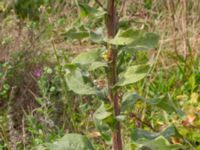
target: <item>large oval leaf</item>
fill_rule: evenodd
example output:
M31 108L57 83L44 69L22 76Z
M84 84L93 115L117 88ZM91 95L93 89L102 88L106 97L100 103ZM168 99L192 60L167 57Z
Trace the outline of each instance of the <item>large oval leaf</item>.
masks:
M126 30L119 30L119 31L113 39L109 39L105 41L107 42L114 45L126 45L131 44L134 40L138 38L140 34L141 34L139 30L128 29Z
M157 34L149 32L146 32L142 30L137 30L130 28L126 30L119 30L119 31L113 39L109 39L105 40L107 42L114 45L120 45L127 46L127 49L140 50L146 50L155 48L158 45L159 37Z
M121 76L118 83L117 82L116 86L126 86L124 85L132 84L139 81L144 78L147 74L150 67L149 65L136 65L134 66L129 66L127 69Z
M184 147L178 144L170 144L169 141L162 136L160 136L156 138L155 139L143 142L137 143L138 148L135 150L145 150L143 149L150 150L178 150L183 148Z
M85 52L83 52L76 57L74 59L72 62L78 64L85 65L89 65L95 62L98 62L102 60L101 55L101 50L99 49L95 49Z
M102 105L96 110L94 114L94 118L99 120L103 120L111 116L113 114L107 110L103 102Z
M66 75L66 81L69 88L69 89L78 94L83 95L88 95L95 94L97 93L96 89L95 89L84 82L82 75L80 71L81 70L75 69L77 70L74 70L70 72L69 71Z
M156 138L160 136L162 136L169 140L171 140L169 139L173 136L181 137L181 136L175 126L173 124L171 125L166 128L161 132L152 132L139 128L134 128L133 133L132 131L131 139L135 142L140 141L138 140L144 139L151 140Z
M84 136L79 134L71 133L72 134L67 134L59 140L55 142L52 144L46 144L46 147L50 150L94 150L94 149L91 143L88 139L88 138Z
M143 34L136 39L133 43L131 43L130 47L134 47L134 49L139 50L147 50L155 48L158 44L159 38L159 36L157 34L153 33L145 33Z

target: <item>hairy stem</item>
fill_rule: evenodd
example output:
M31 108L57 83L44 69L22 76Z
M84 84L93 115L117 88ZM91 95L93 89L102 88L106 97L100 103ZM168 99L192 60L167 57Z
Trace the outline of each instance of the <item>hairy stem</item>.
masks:
M116 84L117 80L117 64L116 66L117 58L117 50L113 48L113 46L112 45L108 45L108 64L109 68L108 79L109 97L110 102L113 104L114 111L114 115L117 116L120 114L119 97L116 90L113 89L113 86ZM117 31L117 28L118 20L116 11L115 0L108 0L107 7L107 13L106 22L107 32L108 38L113 38L115 35ZM113 148L115 150L122 150L121 130L120 124L118 121L117 121L115 125L114 130L112 134Z

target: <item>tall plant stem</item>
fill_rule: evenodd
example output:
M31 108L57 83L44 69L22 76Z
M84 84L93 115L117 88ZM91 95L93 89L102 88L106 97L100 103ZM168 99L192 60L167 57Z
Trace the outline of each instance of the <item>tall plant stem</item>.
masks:
M113 105L114 111L114 115L117 116L120 114L119 97L116 90L113 89L113 86L116 84L117 80L117 64L116 66L117 58L117 50L113 48L113 46L108 44L108 67L109 65L108 79L109 97L110 101ZM117 31L118 20L116 11L115 0L108 0L107 7L107 11L106 22L107 32L108 38L113 38L115 35ZM117 121L114 128L112 135L113 146L113 150L122 150L121 130L120 124L121 123Z

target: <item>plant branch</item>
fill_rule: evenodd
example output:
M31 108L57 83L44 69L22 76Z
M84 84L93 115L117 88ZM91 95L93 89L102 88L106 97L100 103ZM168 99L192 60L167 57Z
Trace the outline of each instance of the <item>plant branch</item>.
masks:
M120 11L119 15L122 16L124 15L125 9L126 4L127 0L123 0L122 3L120 10Z
M105 9L102 3L98 0L95 0L96 3L105 11L107 11L106 7Z
M130 117L134 118L141 123L145 125L151 129L156 132L156 129L154 128L148 123L144 121L142 121L139 117L138 118L136 114L132 113L131 112Z

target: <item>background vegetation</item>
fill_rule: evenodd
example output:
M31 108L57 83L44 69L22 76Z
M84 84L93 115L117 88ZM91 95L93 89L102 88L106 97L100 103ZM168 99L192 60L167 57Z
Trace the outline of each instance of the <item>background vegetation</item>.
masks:
M103 20L105 13L95 0L84 0L74 1L60 0L56 1L50 0L18 0L14 1L0 0L0 149L22 150L37 149L61 149L68 141L73 145L74 138L85 149L106 150L112 149L111 135L107 128L114 122L107 113L113 108L107 103L106 90L107 81L105 64L99 63L94 64L88 71L88 67L94 59L89 56L98 54L98 61L107 60L106 47L102 35L106 32ZM150 64L144 78L137 82L129 84L122 88L119 95L124 102L121 108L125 113L117 117L117 121L121 122L122 138L124 149L200 149L200 110L199 95L200 89L199 85L200 77L199 57L200 37L199 29L200 23L200 0L126 0L122 1L118 0L119 28L123 30L132 29L143 32L140 34L153 33L153 38L140 37L137 42L144 47L138 49L134 47L124 47L116 41L111 41L118 49L122 50L118 55L119 72L123 72L127 66ZM74 82L69 75L74 68L80 68L79 72L82 76L79 81L95 87L101 90L100 95L85 94L86 87L79 84L74 88ZM99 114L98 110L103 113L100 117L108 126L101 126L95 121L95 115ZM87 52L95 49L97 53L91 54ZM106 8L106 0L101 2ZM87 58L77 58L85 54ZM158 45L156 39L159 35ZM59 140L58 145L54 142ZM72 135L67 133L78 133Z

